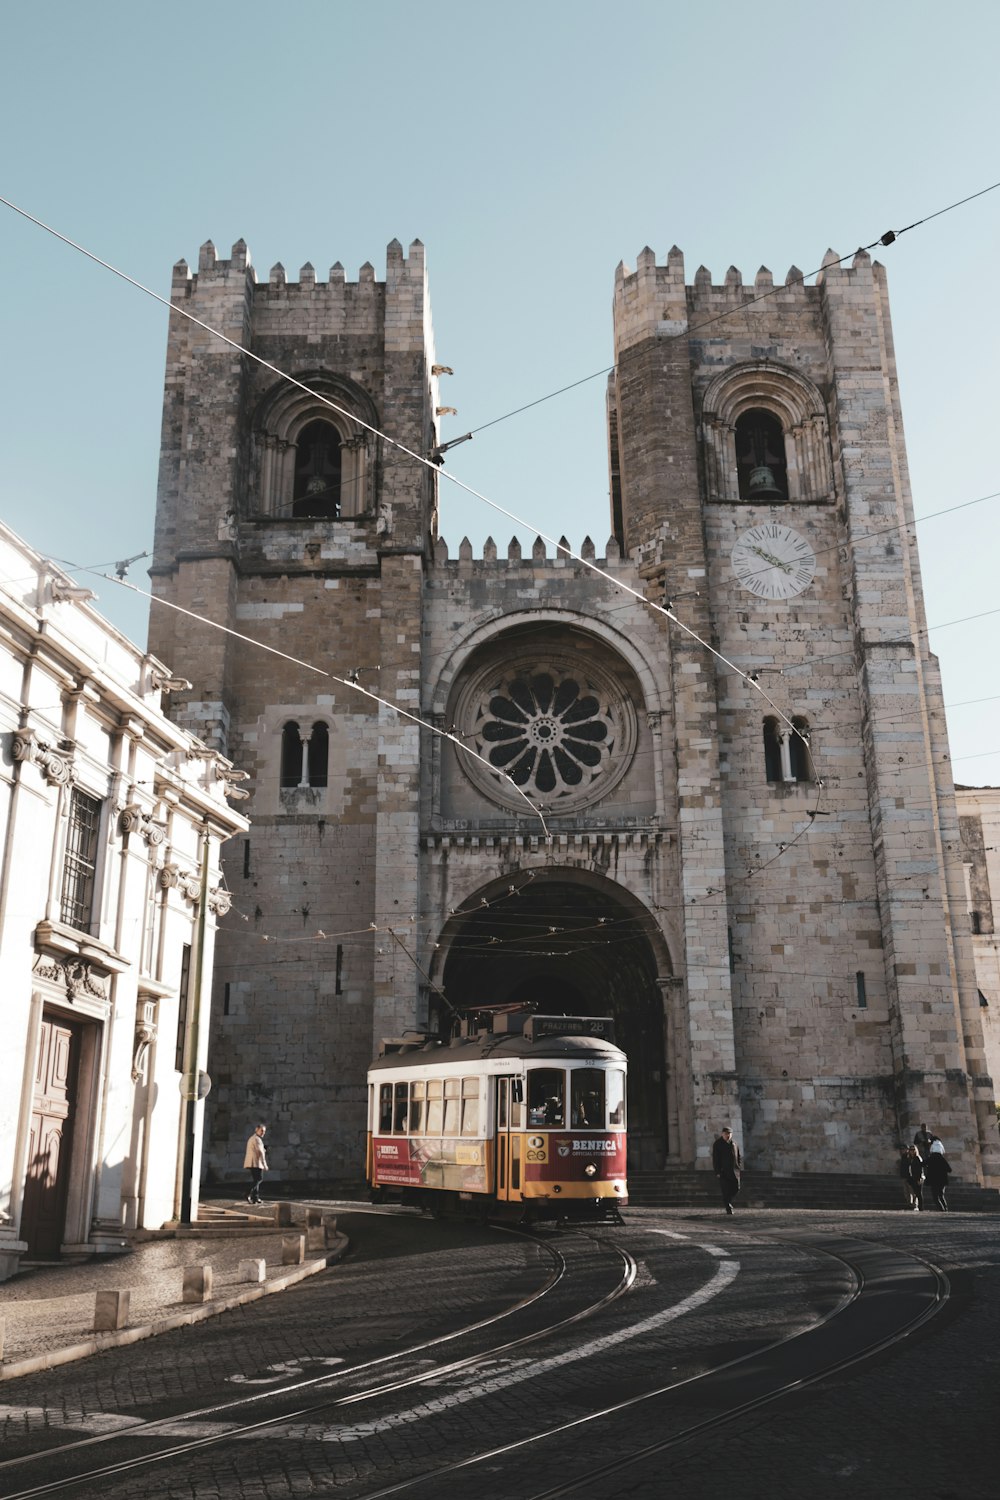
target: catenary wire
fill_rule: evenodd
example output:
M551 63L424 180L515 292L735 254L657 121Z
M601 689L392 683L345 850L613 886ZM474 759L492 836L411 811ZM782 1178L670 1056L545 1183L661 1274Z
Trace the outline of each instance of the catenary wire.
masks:
M0 202L21 216L168 308L178 313L299 388L304 390L341 415L383 438L409 459L433 469L439 468L433 461L413 452L350 412L314 392L308 387L202 321L158 294L5 197L0 196ZM903 234L991 192L1000 186L999 181L904 226L902 230L885 232L877 239L859 249L865 251L892 244ZM642 603L661 611L675 624L699 641L703 648L718 656L713 647L699 637L679 620L670 609L662 609L643 595L613 578L590 561L569 551L569 556L610 580L614 585L631 593ZM782 288L778 285L744 300L738 309L729 309L670 337L690 336L705 327L777 294ZM518 524L532 528L530 524L445 471L446 478ZM610 371L613 367L607 367L516 410L522 411ZM726 662L737 675L743 675L770 704L789 727L794 727L754 679L733 664ZM808 275L819 274L829 266L842 264L859 251L832 260L827 259L816 271L791 278L791 283L805 282ZM472 432L481 431L518 413L512 412L474 428ZM559 548L561 544L539 530L538 535Z
M712 652L727 666L737 675L742 677L752 685L756 687L775 709L775 710L786 723L790 723L790 722L781 711L758 685L755 680L745 673L733 663L728 661L719 653L714 651L714 649L706 642L705 642L698 637L696 632L692 631L687 627L673 613L672 609L668 608L659 611L663 613L675 624L679 626L695 639L706 649ZM360 689L358 684L355 682L349 682L344 679L334 679L344 682L344 685L349 686L353 686L357 688L368 696L382 703L393 711L399 711L396 705L390 703L386 700L379 698L378 695L368 693L366 689ZM524 525L528 524L511 512L506 511L503 507L499 507L485 496L479 495L474 491L469 491L474 494L475 494L486 503L497 509L502 513L508 516L518 524ZM98 263L113 271L118 275L123 276L123 278L155 298L156 294L149 291L149 289L142 286L131 278L126 276L115 268L110 266L107 262L102 261L98 261ZM586 559L582 558L576 558L575 560L586 566L592 567L595 572L602 573L615 587L622 587L621 581L614 578L597 568ZM409 458L417 462L428 462L427 460L423 460L420 455L415 454L404 448L400 444L395 444ZM90 258L96 260L99 259L81 247L68 240L63 236L57 235L58 238L62 239L67 243L79 250ZM652 601L647 600L645 596L633 590L627 590L628 592L633 593L635 598L641 604L651 605ZM742 305L745 307L751 305L753 301L763 300L763 296L772 295L774 291L769 291L756 298L750 299ZM30 218L34 222L52 233L56 234L56 231L49 229L49 226L41 224L41 221L35 219L31 216L26 214L23 216ZM487 765L487 769L490 770L491 774L497 775L499 774L499 779L503 779L502 773L496 773L496 768L492 767L489 763L484 761L483 763ZM980 196L984 193L993 189L983 189L980 193L971 195L967 198L959 201L962 202L966 202L971 200L971 198ZM233 343L233 341L226 339L224 335L219 334L217 330L212 329L208 329L208 331L221 338L228 343ZM896 235L888 235L882 237L882 243L891 243L894 238L899 237ZM361 421L352 413L346 411L341 413L350 420ZM467 753L474 754L474 752L470 752L466 746L456 739L455 741L459 749L460 748L466 749ZM23 214L24 211L16 208L16 205L10 204L8 200L4 199L0 199L18 212ZM945 208L932 215L926 217L931 218L936 217L940 214L949 211L949 209ZM927 221L925 220L919 220L907 227L907 229L915 227L917 224ZM561 542L555 544L559 550L566 551L566 549ZM797 838L802 836L802 835L807 829L809 825L805 825L805 826L796 837ZM405 715L419 723L424 722L411 715ZM437 730L432 726L429 725L424 727L430 728L435 732L440 734L442 732ZM192 318L192 321L198 323L202 326L208 328L208 325L200 324L200 320ZM291 379L291 377L284 376L284 372L275 371L284 378ZM171 305L161 298L156 298L169 307ZM698 327L704 326L702 323L690 331L696 332ZM335 410L341 410L334 405L334 403L325 403L332 406L333 406ZM447 733L442 736L445 738L453 738L455 737L447 734ZM516 787L516 783L511 783L515 785L517 791L523 796L520 788ZM872 245L864 248L874 248L874 244L879 243L874 241ZM729 316L730 312L725 313L719 316ZM528 801L528 805L532 807L532 805L525 796L525 801ZM212 625L215 622L207 621L205 623ZM179 311L183 313L183 309L174 309L175 311ZM946 622L949 624L962 622L957 621L953 622ZM958 203L950 207L956 207L961 205ZM466 489L470 489L470 487L462 485L462 487ZM263 645L263 643L258 642L254 642L254 644ZM790 724L790 727L794 730L796 726ZM267 361L258 361L263 364L267 364ZM360 425L365 426L369 425L362 422ZM385 439L390 442L393 442L393 439ZM323 675L332 676L332 674L326 673ZM293 384L299 384L299 382L292 381ZM546 538L546 540L552 541L552 538ZM659 608L654 603L653 608ZM244 637L244 639L250 640L252 638ZM832 264L827 260L826 265ZM847 257L842 257L841 260L847 259ZM448 475L447 478L452 478L453 476ZM377 431L373 427L371 431ZM894 527L886 529L898 529ZM942 627L930 627L933 628L944 628ZM234 634L239 634L236 632L230 632ZM906 231L904 231L899 231L900 234ZM151 598L156 597L151 595L149 597ZM265 647L264 649L274 649ZM543 825L544 827L544 819L542 819ZM1000 184L996 184L995 186L1000 186ZM242 351L248 353L251 351ZM493 424L484 424L488 426ZM544 533L539 533L540 535L544 535ZM162 603L167 601L158 601ZM992 612L983 612L987 614ZM221 629L226 627L217 627ZM714 319L708 321L716 321ZM276 653L280 654L284 655L284 653ZM475 757L479 759L483 757ZM541 813L537 814L541 817ZM571 557L574 554L570 553ZM306 386L304 389L308 389ZM482 430L481 428L476 430ZM910 523L904 523L905 525ZM306 665L304 662L302 665Z
M355 691L406 719L453 743L466 754L482 763L498 781L510 781L513 788L523 799L533 815L538 818L547 839L549 832L543 813L536 807L508 773L499 771L475 751L464 744L447 731L439 729L408 710L366 689L357 682L337 675L210 619L164 598L159 597L125 580L101 574L109 581L196 620L217 630Z
M743 301L739 305L704 320L678 333L667 335L663 342L690 336L719 321L739 314L756 303L776 295L789 285L804 284L810 275L818 275L832 266L842 264L860 252L891 245L903 234L995 190L1000 187L999 182L988 186L922 218L897 231L888 231L874 241L832 261L827 261L813 272L796 274L785 283L776 285ZM612 365L604 367L502 415L472 428L469 436L483 431L598 378L612 373L616 367Z
M445 470L432 460L414 451L349 410L328 398L185 309L177 305L3 196L0 203L158 303L270 372L308 395L319 404L325 406L386 442L435 474L440 474L463 491L519 525L534 529L529 522ZM755 680L727 659L673 613L598 566L593 560L580 556L539 528L537 535L577 562L666 619L748 682L769 704L789 728L794 728L791 720Z
M387 441L409 459L437 471L438 465L407 448L369 424L355 414L344 409L272 364L183 309L170 302L144 285L26 211L6 198L0 197L0 202L85 256L168 308L177 313L284 379L293 385L305 391L323 404ZM562 543L542 532L538 532L539 536L556 546L557 550L565 552L574 560L603 577L614 586L632 595L639 603L665 615L671 622L713 654L736 675L744 678L769 704L788 727L794 730L796 726L760 685L755 674L747 673L726 658L682 621L669 606L665 608L650 600L643 594L598 567L593 561L575 554ZM901 234L932 218L937 217L998 187L999 183L986 188L909 225L903 231L889 232L863 249L873 249L879 243L890 244ZM531 527L529 523L445 471L445 477L519 525ZM747 300L740 307L746 307L775 293L778 288L772 288L758 296ZM732 309L700 324L691 332L720 317L731 316ZM838 259L837 265L849 257L845 256ZM490 767L491 773L495 773L495 768ZM896 526L888 529L900 529Z

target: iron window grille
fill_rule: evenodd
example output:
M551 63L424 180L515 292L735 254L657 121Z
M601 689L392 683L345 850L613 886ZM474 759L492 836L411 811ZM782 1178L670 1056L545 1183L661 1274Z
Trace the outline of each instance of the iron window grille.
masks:
M93 918L96 867L102 802L76 788L72 788L61 892L61 920L76 929L89 931Z

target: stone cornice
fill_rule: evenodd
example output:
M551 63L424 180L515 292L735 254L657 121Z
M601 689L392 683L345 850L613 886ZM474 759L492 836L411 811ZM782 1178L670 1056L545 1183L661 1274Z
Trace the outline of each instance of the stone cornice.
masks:
M424 849L523 850L540 853L548 849L565 854L578 850L609 847L644 849L671 843L673 835L667 830L658 829L586 830L570 832L554 832L549 840L542 834L515 833L482 828L462 830L435 830L421 832L420 845Z

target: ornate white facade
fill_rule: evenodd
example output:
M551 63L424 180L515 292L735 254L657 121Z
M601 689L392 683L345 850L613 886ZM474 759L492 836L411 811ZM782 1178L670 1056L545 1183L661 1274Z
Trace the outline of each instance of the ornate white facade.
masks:
M160 704L170 680L162 664L134 647L87 605L87 593L0 525L0 980L4 1044L0 1052L0 1280L16 1272L21 1261L118 1249L128 1229L155 1226L196 1207L203 1105L182 1097L204 1087L208 1052L207 1014L217 918L230 904L219 874L219 844L248 825L228 804L230 764L167 719Z

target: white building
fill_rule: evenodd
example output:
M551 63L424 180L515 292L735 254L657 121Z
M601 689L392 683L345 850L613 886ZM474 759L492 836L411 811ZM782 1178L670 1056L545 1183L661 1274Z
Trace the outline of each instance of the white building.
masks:
M121 1247L125 1231L196 1212L203 1106L185 1100L207 1086L208 996L211 984L216 920L231 904L219 880L219 844L249 826L224 800L240 793L230 763L166 719L160 705L172 682L161 662L141 652L89 607L84 590L0 525L0 991L3 1019L0 1059L0 1280L16 1272L22 1259L91 1254Z

